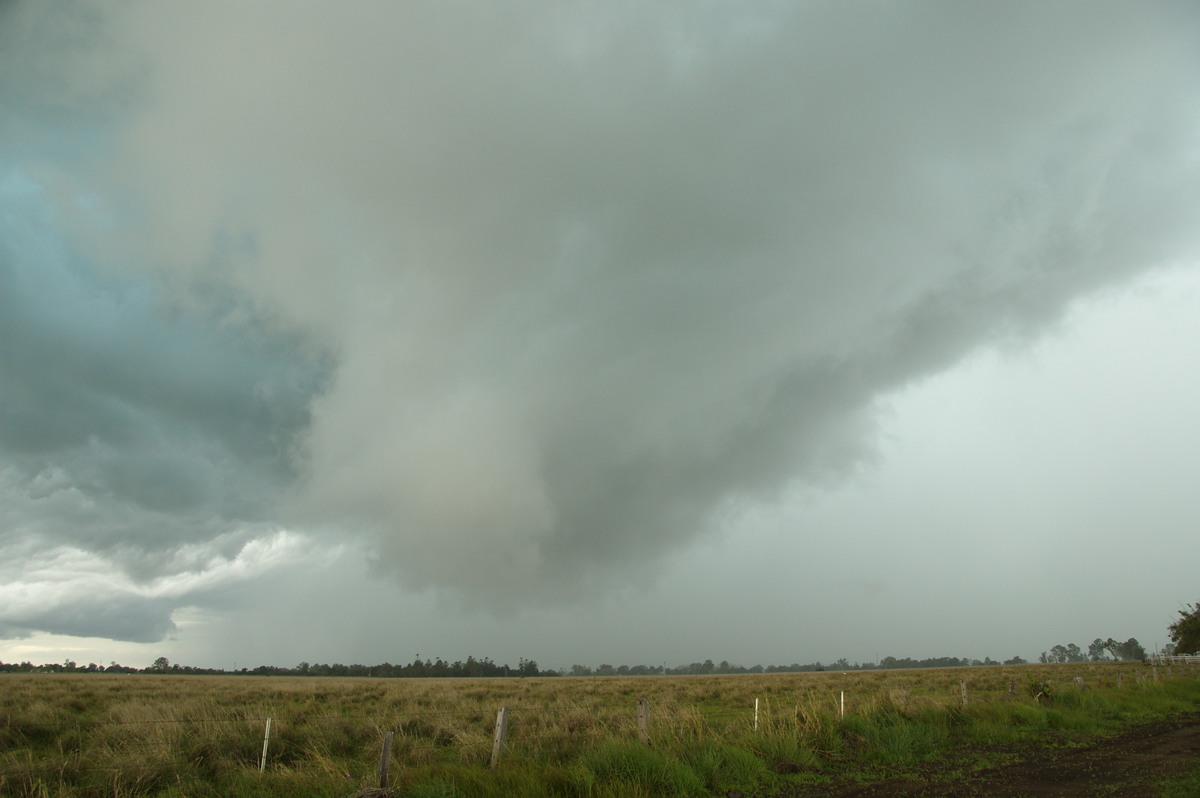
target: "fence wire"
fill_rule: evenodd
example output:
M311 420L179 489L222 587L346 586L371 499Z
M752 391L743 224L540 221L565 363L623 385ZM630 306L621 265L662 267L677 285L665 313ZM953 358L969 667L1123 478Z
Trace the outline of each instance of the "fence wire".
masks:
M59 752L59 769L96 773L119 772L88 759L108 755L113 747L142 754L165 754L210 742L214 726L241 726L236 743L245 748L240 758L247 766L259 764L267 719L272 723L265 762L296 762L321 752L304 734L321 736L321 727L342 724L339 757L356 770L370 770L381 754L384 734L394 732L392 754L396 765L403 768L404 760L426 761L452 754L469 761L485 762L494 745L495 709L483 705L466 709L406 711L395 707L381 712L246 714L144 719L87 718L24 722L14 717L12 709L0 709L0 785L31 778L49 750ZM607 740L637 740L641 736L634 701L622 705L555 701L548 705L512 701L507 706L509 721L505 756L537 755L544 748L580 749ZM648 734L651 741L754 732L757 723L765 733L803 724L815 712L839 715L843 693L817 694L810 692L793 696L774 694L755 707L733 708L667 700L650 704ZM909 688L893 686L862 699L847 696L845 715L887 705L903 710L934 699L943 704L954 689L918 695ZM989 689L969 688L970 704L1030 699L1011 682L1000 685L987 682ZM88 740L106 729L174 730L169 736L128 735L113 739ZM1135 672L1124 680L1129 686L1159 679L1159 674ZM1180 675L1195 678L1195 665L1181 662ZM1075 680L1059 684L1056 690L1083 687ZM1110 676L1106 686L1115 687L1119 683Z

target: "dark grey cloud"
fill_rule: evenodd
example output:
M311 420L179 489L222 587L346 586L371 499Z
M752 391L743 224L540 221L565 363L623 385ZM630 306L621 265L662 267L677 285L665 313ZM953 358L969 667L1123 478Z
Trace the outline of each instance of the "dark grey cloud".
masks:
M945 369L985 344L1036 341L1076 299L1163 265L1194 260L1200 246L1194 211L1200 200L1197 10L1187 3L915 6L626 4L360 4L352 14L330 6L263 3L194 8L138 2L89 6L101 33L85 48L70 37L71 23L20 6L32 46L71 54L18 80L21 112L50 128L64 114L94 119L93 133L67 137L41 185L54 185L57 213L92 260L65 253L57 276L34 279L8 262L0 290L11 307L0 368L12 369L0 439L24 474L54 467L108 519L118 505L189 528L175 537L197 540L249 520L366 535L381 567L416 585L450 586L475 601L508 606L636 581L740 508L770 501L793 486L834 484L875 456L877 397ZM151 548L150 536L112 528L111 539Z
M274 517L279 497L294 476L289 448L308 420L307 403L321 383L322 363L292 340L249 326L171 312L151 284L104 272L55 231L53 213L36 187L18 173L9 173L1 190L10 210L0 222L0 467L12 473L7 486L22 492L22 502L11 496L1 513L0 539L27 532L95 550L169 549L199 539L211 539L237 526Z
M27 614L0 626L0 638L22 638L34 631L82 637L97 637L130 642L147 643L161 641L176 628L170 617L173 609L172 602L163 600L149 601L139 596L126 596L105 591L100 595L79 597L72 603L56 603Z

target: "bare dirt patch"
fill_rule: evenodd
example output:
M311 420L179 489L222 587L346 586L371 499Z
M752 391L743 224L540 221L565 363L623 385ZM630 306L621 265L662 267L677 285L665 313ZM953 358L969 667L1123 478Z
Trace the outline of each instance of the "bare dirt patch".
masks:
M891 778L865 785L839 780L835 774L832 783L800 787L784 793L780 798L976 798L983 796L994 798L1159 798L1164 780L1183 776L1200 766L1200 713L1191 713L1171 719L1138 726L1121 733L1084 744L994 748L976 747L901 777ZM978 769L970 763L1003 758L1004 764Z

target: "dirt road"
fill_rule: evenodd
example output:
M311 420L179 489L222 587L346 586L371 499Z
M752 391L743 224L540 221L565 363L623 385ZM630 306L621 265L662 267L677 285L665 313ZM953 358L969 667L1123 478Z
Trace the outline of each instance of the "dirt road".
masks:
M841 783L807 786L783 794L782 798L990 798L1159 798L1162 780L1183 776L1200 766L1200 713L1193 713L1170 720L1151 723L1087 745L1037 748L982 749L965 753L959 763L954 758L920 770L918 776L892 779L868 785ZM963 766L973 758L990 753L1008 760L1005 764L970 773Z

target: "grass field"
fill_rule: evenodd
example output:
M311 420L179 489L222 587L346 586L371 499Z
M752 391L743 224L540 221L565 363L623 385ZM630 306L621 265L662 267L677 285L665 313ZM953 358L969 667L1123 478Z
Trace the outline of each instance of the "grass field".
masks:
M932 760L964 745L1054 740L1058 745L1200 706L1200 683L1194 668L1156 669L1140 663L1091 663L922 670L719 676L382 680L290 677L12 674L0 676L0 796L349 796L379 785L380 757L386 734L393 731L390 784L397 796L596 796L723 795L732 790L766 792L829 778L830 772L871 774ZM509 707L507 744L496 769L490 767L497 710ZM649 701L648 742L639 742L638 699ZM260 773L267 718L271 723L265 767Z

